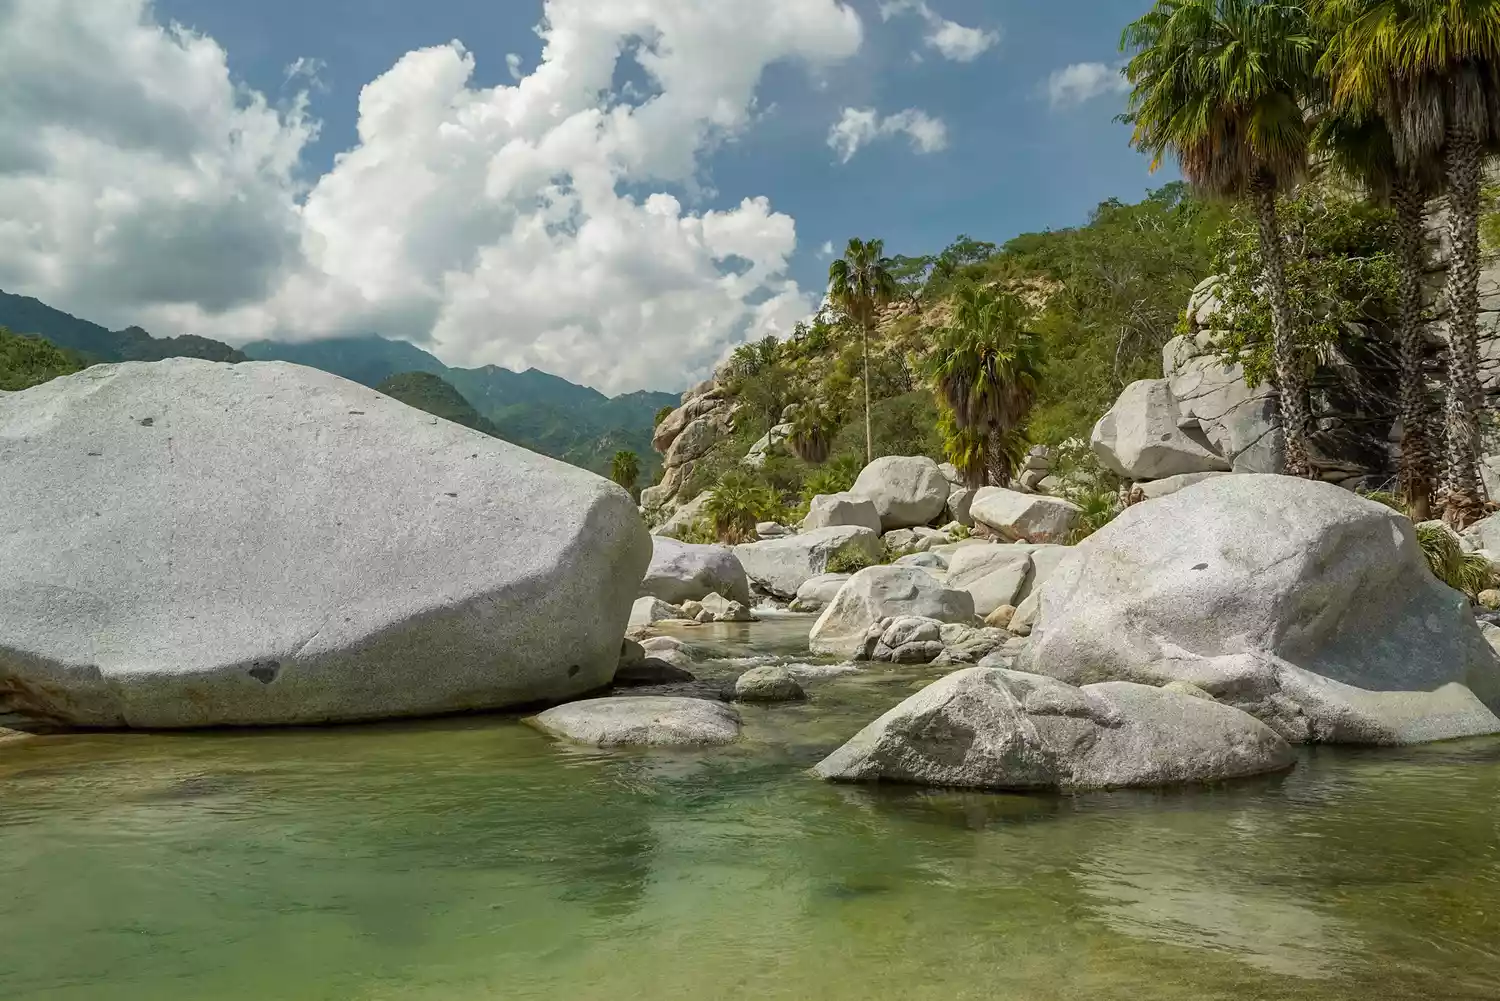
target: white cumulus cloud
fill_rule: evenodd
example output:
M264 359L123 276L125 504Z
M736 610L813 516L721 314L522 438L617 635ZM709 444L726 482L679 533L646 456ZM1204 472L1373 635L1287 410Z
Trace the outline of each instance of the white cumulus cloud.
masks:
M882 118L874 108L861 109L845 107L839 120L831 127L827 141L843 163L849 162L861 148L878 139L905 134L914 150L920 154L939 152L948 146L947 128L944 122L918 109L908 109Z
M413 339L454 365L536 366L612 392L687 381L742 338L787 332L815 303L786 274L796 243L795 222L753 193L718 210L697 210L669 192L697 192L701 156L752 125L760 75L772 63L828 64L851 57L861 45L860 19L842 0L755 0L709 5L677 0L545 0L541 62L527 75L510 59L514 85L474 87L475 58L458 42L408 53L360 93L357 142L323 176L305 180L302 153L317 131L304 95L279 106L230 79L225 50L214 39L156 20L148 0L7 0L0 10L0 236L0 285L111 325L139 323L160 334L194 332L238 342L262 336L297 338L368 332ZM634 58L652 84L638 103L608 93L620 58ZM294 79L322 66L307 59Z
M924 39L927 46L937 51L947 60L964 63L971 62L1000 42L1000 30L965 26L940 15L923 0L892 0L880 5L879 9L882 19L887 21L901 14L913 14L920 17L926 24Z
M1048 78L1045 88L1049 100L1054 107L1074 106L1104 95L1127 93L1130 89L1129 82L1123 74L1123 67L1099 62L1086 62L1073 64L1053 72Z

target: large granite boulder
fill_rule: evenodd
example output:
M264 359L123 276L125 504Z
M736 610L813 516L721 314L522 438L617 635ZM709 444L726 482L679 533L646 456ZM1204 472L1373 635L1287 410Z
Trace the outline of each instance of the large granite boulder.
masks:
M671 467L679 467L706 454L712 447L726 432L726 423L716 413L700 417L690 422L675 439L664 457L664 465Z
M597 698L560 705L530 718L527 722L546 733L574 742L602 748L635 746L644 747L688 747L719 746L735 742L739 738L742 721L736 710L722 702L696 698L644 695Z
M829 561L837 554L848 554L872 563L879 558L881 550L880 538L867 528L841 526L813 530L792 536L738 545L734 550L751 581L764 592L784 600L794 599L802 585L812 578L827 572Z
M660 536L654 536L652 558L641 585L640 594L659 598L666 602L677 604L687 600L699 600L711 593L717 593L729 599L750 603L748 579L738 559L728 547L716 545L695 545Z
M1205 441L1199 441L1179 427L1179 409L1167 379L1138 381L1127 386L1114 405L1094 427L1091 437L1093 450L1103 465L1118 474L1132 480L1151 480L1180 474L1230 469L1230 464L1212 450Z
M986 545L960 548L951 555L946 583L949 588L967 591L973 599L975 613L982 617L989 616L997 607L1016 604L1031 572L1031 547L1016 545Z
M785 452L784 444L795 429L791 423L775 425L760 439L755 442L743 458L742 463L753 468L763 468L769 455L776 452Z
M1284 465L1284 446L1274 390L1269 385L1247 386L1242 365L1225 365L1213 349L1216 332L1206 330L1199 333L1174 337L1163 347L1163 370L1183 424L1191 422L1213 449L1237 473L1279 473Z
M928 524L942 514L952 488L936 462L924 456L885 456L876 459L863 469L849 493L873 501L884 531Z
M972 597L966 592L949 589L922 568L898 566L872 566L856 572L824 610L810 632L809 645L814 653L853 658L865 654L867 634L872 628L887 619L913 616L949 623L976 624Z
M821 574L810 578L800 586L790 607L793 612L820 612L835 596L852 575L847 573Z
M1076 525L1083 510L1077 505L1061 498L1025 493L998 487L986 487L979 490L973 500L970 511L974 521L987 527L1007 540L1040 543L1065 541Z
M945 676L892 709L814 767L815 774L836 781L889 781L936 786L1013 790L1083 790L1214 782L1286 769L1294 763L1294 751L1280 735L1250 715L1217 702L1143 685L1115 682L1075 687L1050 678L997 668L972 667Z
M681 506L664 522L655 530L655 534L660 537L674 538L679 534L694 527L704 515L708 504L713 495L713 491L705 491Z
M878 534L882 531L882 522L875 505L871 500L847 492L824 495L817 495L811 500L808 512L801 524L803 530L842 526L852 526L866 528Z
M159 728L308 723L410 716L567 698L608 683L619 659L620 641L651 550L647 533L626 491L600 477L433 416L334 375L280 362L229 364L177 359L101 366L0 398L0 712L14 711L78 726Z
M1328 484L1274 475L1239 475L1211 479L1148 503L1135 505L1073 550L1037 594L1039 605L1028 661L1031 669L1075 684L1112 679L1160 685L1180 679L1253 713L1294 741L1396 744L1500 731L1500 660L1483 639L1464 596L1434 578L1416 544L1412 523L1389 508Z

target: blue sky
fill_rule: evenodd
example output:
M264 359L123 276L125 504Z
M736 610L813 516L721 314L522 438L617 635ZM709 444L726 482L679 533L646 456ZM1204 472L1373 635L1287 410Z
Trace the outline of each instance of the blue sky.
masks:
M708 159L706 175L720 195L706 204L737 202L744 194L766 194L775 208L796 218L799 248L793 274L809 288L824 280L826 264L817 253L827 241L839 246L851 236L884 238L891 253L935 253L960 233L997 242L1023 232L1077 225L1098 202L1110 197L1131 200L1176 175L1149 172L1146 160L1128 147L1129 129L1113 121L1125 102L1122 94L1054 108L1044 87L1051 73L1074 63L1118 62L1120 29L1146 6L1129 0L1007 0L937 0L932 9L957 23L1000 32L1000 42L967 65L951 62L921 45L921 21L899 16L882 23L876 2L855 2L870 33L866 53L829 73L826 89L815 90L800 67L773 67L763 82L760 101L776 109L745 136ZM308 150L308 167L321 174L337 152L354 144L358 90L411 49L460 40L476 57L475 85L510 83L505 56L512 51L533 67L543 44L534 30L543 10L538 0L256 0L156 0L161 13L207 32L227 47L232 71L268 95L285 88L285 69L301 57L325 62L319 76L327 91L314 96L313 109L323 122L322 138ZM825 142L829 126L850 105L895 110L916 106L944 118L950 135L947 150L918 157L900 142L886 143L842 164Z
M421 0L13 0L0 14L0 81L33 98L0 111L0 140L19 167L0 166L0 209L20 236L0 246L0 284L105 323L242 340L373 332L414 341L453 364L535 366L609 391L677 387L700 377L740 339L785 331L814 307L826 280L827 248L855 236L884 238L889 253L935 253L960 233L1000 243L1021 232L1078 224L1104 198L1134 199L1173 176L1151 173L1114 117L1125 103L1117 71L1120 28L1146 5L1108 0L853 0L854 15L838 0ZM840 121L858 144L833 148L830 132ZM542 68L544 18L553 56ZM360 92L369 85L362 138Z

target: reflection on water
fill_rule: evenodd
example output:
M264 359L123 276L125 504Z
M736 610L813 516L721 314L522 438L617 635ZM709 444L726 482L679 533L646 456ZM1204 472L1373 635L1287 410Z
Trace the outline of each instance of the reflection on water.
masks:
M1393 751L1307 753L1291 774L1208 790L1051 797L823 785L805 767L940 670L871 667L859 673L809 678L807 704L746 708L742 743L706 752L603 752L560 745L506 716L270 733L56 736L0 748L0 996L51 1001L610 999L1309 999L1500 998L1500 740ZM704 655L805 660L806 617L683 632ZM744 661L704 664L704 677L732 678Z

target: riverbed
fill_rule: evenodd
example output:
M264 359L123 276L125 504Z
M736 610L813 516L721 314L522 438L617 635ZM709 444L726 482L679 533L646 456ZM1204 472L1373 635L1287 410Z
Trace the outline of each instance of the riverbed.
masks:
M560 745L508 715L285 731L53 736L0 745L0 993L9 1001L465 1001L526 998L609 999L1153 999L1493 999L1500 996L1500 739L1487 739L1396 750L1307 749L1289 774L1206 789L1054 797L835 786L809 778L807 767L942 669L811 665L807 704L744 708L743 742L707 751L600 751ZM757 662L805 663L807 617L681 631L706 659L701 675L727 679Z

